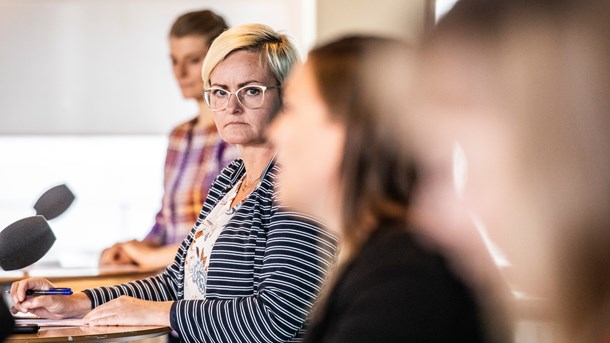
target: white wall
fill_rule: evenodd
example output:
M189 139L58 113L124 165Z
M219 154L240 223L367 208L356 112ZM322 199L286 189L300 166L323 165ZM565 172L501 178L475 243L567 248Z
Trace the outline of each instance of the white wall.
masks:
M315 40L315 3L311 0L225 0L219 1L205 0L0 0L0 134L153 134L166 133L175 124L193 115L196 110L193 104L182 99L171 73L166 33L178 15L193 9L209 8L224 16L230 25L252 22L260 22L292 34L303 53Z
M424 17L426 0L317 0L317 29L318 41L323 42L350 33L361 33L386 35L416 42L424 29Z
M0 229L21 217L33 215L33 202L44 190L64 182L76 193L77 200L65 215L50 222L59 238L49 257L61 258L79 251L96 251L118 240L141 238L150 228L161 200L162 168L167 133L171 127L196 113L195 105L182 99L171 74L166 32L177 15L193 9L210 8L225 16L230 25L251 22L265 22L276 29L285 30L295 38L303 54L315 43L317 33L322 41L349 32L381 33L415 39L423 29L424 0L258 0L254 1L238 0L0 0Z
M162 167L166 146L166 135L175 124L193 116L197 109L192 102L183 100L171 73L167 36L171 24L179 14L196 9L209 8L224 16L230 25L252 22L262 22L293 36L303 54L315 41L315 2L311 0L198 0L0 0L0 230L16 220L34 214L33 203L43 191L58 184L67 183L77 196L75 203L64 215L50 222L58 239L47 259L90 264L91 254L74 258L75 253L94 252L116 241L142 237L151 227L161 201L162 185Z
M451 10L458 0L435 0L436 2L435 7L436 5L435 12L435 20L437 21L441 19L447 12Z
M76 200L64 214L49 222L57 237L56 243L46 259L57 260L61 259L68 263L96 264L97 251L112 244L118 240L141 238L152 227L155 214L161 204L163 162L167 139L164 135L152 136L0 136L0 230L16 220L35 214L33 206L37 198L46 190L53 186L64 183L76 194ZM74 254L82 254L78 260L73 259Z

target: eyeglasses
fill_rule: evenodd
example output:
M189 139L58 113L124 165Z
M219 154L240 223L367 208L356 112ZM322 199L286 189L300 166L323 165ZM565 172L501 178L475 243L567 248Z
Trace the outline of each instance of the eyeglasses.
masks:
M256 109L262 106L265 96L266 89L281 88L280 86L273 86L249 85L241 88L233 92L227 90L219 87L212 87L203 91L204 100L209 108L213 111L221 111L227 108L231 95L235 95L239 103L243 106L250 109Z

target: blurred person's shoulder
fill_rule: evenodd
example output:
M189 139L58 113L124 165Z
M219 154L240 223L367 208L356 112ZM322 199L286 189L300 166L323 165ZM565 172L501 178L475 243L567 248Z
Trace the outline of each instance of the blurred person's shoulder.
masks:
M460 341L479 342L485 341L483 325L478 300L473 291L462 281L462 277L452 269L449 262L441 253L422 244L418 236L411 231L406 223L386 222L380 224L365 243L344 272L337 294L341 294L347 305L363 295L364 288L372 300L367 306L375 308L378 316L385 318L384 324L392 328L393 336L406 339L421 338L433 338L441 341L456 338ZM405 326L405 321L413 324Z
M409 279L414 280L414 275L423 282L439 280L443 280L453 284L463 284L462 279L451 265L449 260L444 256L443 252L426 243L425 237L420 237L408 224L388 221L380 223L376 229L362 247L359 254L354 260L365 264L373 258L378 261L369 266L371 272L380 269L388 268L399 271L404 275L409 275Z

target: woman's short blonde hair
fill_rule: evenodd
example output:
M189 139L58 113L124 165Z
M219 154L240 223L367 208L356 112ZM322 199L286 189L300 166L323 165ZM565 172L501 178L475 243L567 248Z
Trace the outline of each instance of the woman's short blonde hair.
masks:
M212 44L207 54L202 67L202 79L204 83L204 87L210 87L210 76L219 63L221 63L227 56L236 51L243 50L256 52L260 53L261 65L265 60L279 85L283 84L285 79L292 68L296 63L300 61L298 50L292 41L287 35L278 33L268 26L261 24L243 24L232 28L224 32L217 37Z

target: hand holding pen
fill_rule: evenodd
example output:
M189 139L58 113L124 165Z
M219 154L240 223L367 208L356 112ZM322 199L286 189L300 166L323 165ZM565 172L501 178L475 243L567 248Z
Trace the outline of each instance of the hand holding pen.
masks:
M70 288L57 288L50 282L43 278L31 278L12 283L10 294L13 302L12 312L16 314L17 312L30 313L42 318L56 319L82 317L91 310L91 302L87 296L81 292L74 294Z

